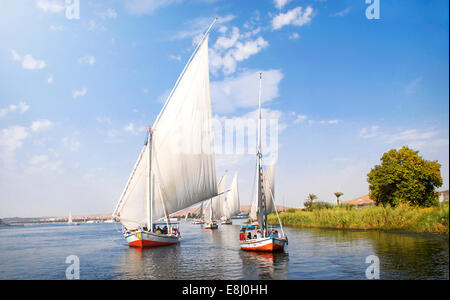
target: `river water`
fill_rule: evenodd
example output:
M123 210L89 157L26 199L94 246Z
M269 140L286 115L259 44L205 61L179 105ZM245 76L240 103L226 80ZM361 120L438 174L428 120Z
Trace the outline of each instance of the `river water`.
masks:
M220 226L218 230L213 231L203 229L201 225L193 225L189 222L181 222L182 241L178 244L166 247L140 250L128 247L120 232L120 224L83 224L79 226L51 225L10 226L0 228L0 279L66 279L66 268L71 264L66 262L66 258L71 255L75 255L79 258L80 279L281 279L366 279L366 269L374 263L366 263L366 257L373 255L378 256L380 279L449 279L449 242L448 235L393 233L373 231L351 231L296 228L285 228L289 239L289 244L286 250L280 254L244 252L239 247L239 228L243 220L234 220L234 225Z

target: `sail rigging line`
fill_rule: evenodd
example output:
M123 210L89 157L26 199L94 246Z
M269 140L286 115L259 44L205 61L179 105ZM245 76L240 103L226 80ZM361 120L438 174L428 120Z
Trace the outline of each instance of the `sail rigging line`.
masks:
M209 35L215 23L217 22L218 18L216 17L207 30L198 44L196 48L188 61L185 66L178 78L167 99L166 100L164 105L157 117L153 125L153 128L155 128L160 118L168 104L179 83L183 77L186 71L190 65L193 59L197 53L203 43Z
M268 188L271 194L272 198L272 202L274 206L275 210L280 226L283 236L283 238L286 236L284 230L281 220L279 216L275 202L275 200L274 196L270 187Z
M142 160L143 154L145 151L147 144L145 144L141 151L137 160L134 166L133 170L128 179L125 187L119 199L120 199L116 206L116 207L112 215L113 217L117 217L117 212L119 208L123 201L123 197L127 191L128 189L128 187L132 179L141 160Z

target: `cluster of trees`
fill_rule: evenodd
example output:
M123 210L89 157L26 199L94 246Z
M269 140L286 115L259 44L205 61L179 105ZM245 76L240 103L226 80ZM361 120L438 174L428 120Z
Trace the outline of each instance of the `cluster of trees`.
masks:
M406 203L415 206L430 207L438 204L438 196L435 190L442 185L442 179L440 171L441 165L436 161L428 161L419 156L418 152L411 149L404 145L400 150L393 149L383 154L380 165L376 165L367 175L367 180L369 184L369 197L375 201L377 205L387 205L396 206L401 203ZM310 210L314 207L332 205L325 202L313 202L319 198L314 194L309 194L304 204L306 208ZM339 198L344 194L341 192L335 192L337 205L339 205Z
M368 174L367 182L369 183L370 197L378 204L395 206L401 203L405 203L416 206L430 207L438 204L438 196L434 190L442 185L442 179L440 171L441 165L436 161L430 161L423 159L417 152L404 145L400 150L393 149L383 154L380 165L376 165Z

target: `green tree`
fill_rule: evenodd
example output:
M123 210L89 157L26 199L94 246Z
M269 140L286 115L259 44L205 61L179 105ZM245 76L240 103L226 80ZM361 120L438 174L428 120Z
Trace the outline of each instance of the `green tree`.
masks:
M337 200L337 205L339 205L339 198L344 195L343 194L342 192L335 192L334 195L336 196Z
M309 194L307 197L307 198L304 204L305 208L310 209L312 208L313 202L316 198L317 199L319 198L314 194Z
M442 178L440 172L441 165L436 161L428 161L419 156L417 151L413 150L404 145L400 150L393 149L383 154L381 161L381 165L376 165L368 174L367 180L369 184L370 196L377 204L389 204L395 206L401 203L408 203L414 205L429 207L438 204L438 198L435 192L435 188L442 186Z

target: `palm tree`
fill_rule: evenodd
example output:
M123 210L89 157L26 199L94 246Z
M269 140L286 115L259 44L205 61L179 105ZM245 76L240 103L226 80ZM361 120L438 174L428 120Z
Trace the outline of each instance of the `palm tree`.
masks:
M335 192L334 195L336 196L337 200L337 205L339 205L339 198L344 194L340 192Z
M307 200L304 204L306 208L312 208L313 201L316 199L318 199L318 196L314 194L310 194L308 195L306 200Z

